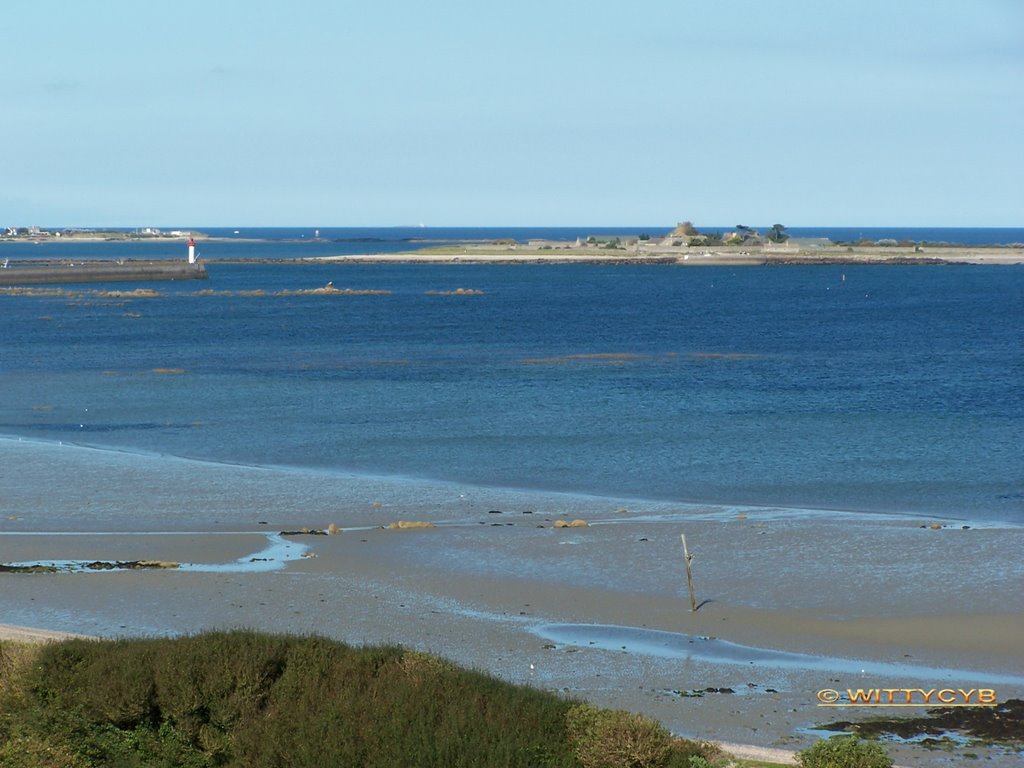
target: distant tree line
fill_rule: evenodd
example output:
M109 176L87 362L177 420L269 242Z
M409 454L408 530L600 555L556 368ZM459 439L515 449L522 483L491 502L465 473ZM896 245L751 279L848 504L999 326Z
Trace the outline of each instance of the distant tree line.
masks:
M773 243L783 243L791 237L786 231L786 226L781 224L774 224L764 236L754 228L741 224L737 224L732 232L725 234L719 232L701 233L690 221L680 223L671 235L675 237L686 238L689 245L760 245L766 240Z

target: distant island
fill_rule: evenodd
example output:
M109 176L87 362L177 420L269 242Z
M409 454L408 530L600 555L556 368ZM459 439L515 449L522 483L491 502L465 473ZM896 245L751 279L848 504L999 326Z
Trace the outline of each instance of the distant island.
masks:
M775 224L763 233L752 227L738 224L732 231L700 232L689 220L679 224L667 234L651 235L647 233L590 236L569 240L528 240L524 242L510 239L429 246L406 252L322 257L317 261L505 263L594 263L675 264L691 266L753 266L775 264L845 264L868 263L912 264L947 263L994 264L1024 264L1024 246L974 246L889 239L845 241L836 242L824 237L791 237L785 225Z
M730 230L702 231L686 220L669 231L606 233L567 240L498 238L489 240L445 240L430 244L427 240L410 239L408 251L380 252L369 244L365 253L287 258L288 262L409 263L598 263L750 266L796 264L854 264L863 263L918 264L952 263L973 264L1024 264L1024 244L974 245L887 238L877 239L833 240L826 237L803 237L791 235L784 224L775 224L762 231L740 223ZM0 243L113 242L209 241L268 242L261 238L243 238L212 235L195 230L144 228L133 229L8 227L0 231ZM208 253L204 261L276 261L272 258L230 256L226 259ZM314 239L287 241L293 243L324 243L317 229Z
M207 238L202 232L191 230L163 230L151 227L130 230L116 229L71 228L43 228L36 226L28 227L5 227L0 234L0 241L34 241L38 242L54 240L95 241L169 240Z

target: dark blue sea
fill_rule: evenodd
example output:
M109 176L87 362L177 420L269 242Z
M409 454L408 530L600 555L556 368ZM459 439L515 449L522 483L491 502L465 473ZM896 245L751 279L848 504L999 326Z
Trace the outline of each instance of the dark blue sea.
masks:
M993 266L796 266L781 268L559 265L210 264L206 282L153 283L157 298L104 297L92 291L135 286L70 286L64 295L0 295L0 434L16 438L196 459L213 464L296 467L321 476L359 475L475 486L666 501L878 512L1024 524L1024 268ZM376 295L293 295L329 282L340 288L387 291ZM279 239L268 247L292 254L312 246ZM96 244L94 253L115 256L122 244ZM480 295L443 295L462 287Z

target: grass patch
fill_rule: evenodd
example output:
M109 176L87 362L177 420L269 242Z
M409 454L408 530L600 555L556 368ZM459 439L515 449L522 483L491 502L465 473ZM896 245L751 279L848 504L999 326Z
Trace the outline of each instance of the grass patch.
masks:
M714 763L719 757L712 746L676 739L654 721L628 713L603 710L529 687L515 686L481 673L463 669L430 655L389 646L356 648L324 638L281 636L237 630L179 638L95 641L75 639L35 646L0 642L0 768L88 768L92 766L247 766L251 767L345 765L373 767L398 766L488 766L665 768L696 765L692 757Z
M801 768L891 768L893 763L879 744L860 740L855 736L835 737L817 742L810 748L797 754Z

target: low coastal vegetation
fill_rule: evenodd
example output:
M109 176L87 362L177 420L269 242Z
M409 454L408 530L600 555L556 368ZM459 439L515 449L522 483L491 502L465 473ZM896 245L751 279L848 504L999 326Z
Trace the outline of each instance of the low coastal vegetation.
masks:
M0 643L0 767L9 768L87 768L91 766L370 766L538 766L590 768L693 768L723 764L723 758L712 745L678 739L653 720L637 715L601 709L529 687L513 685L481 673L462 669L433 656L396 647L354 647L318 637L295 637L236 631L170 639L96 640L71 639L39 646Z
M482 673L461 668L435 656L394 646L355 647L316 636L286 636L239 630L175 638L103 640L77 638L43 644L0 642L0 768L66 768L176 766L207 768L213 766L436 766L440 768L514 766L541 768L778 768L774 763L733 759L713 744L678 738L652 719L637 714L601 708L529 686L514 685ZM795 756L802 768L891 768L892 762L880 744L851 735L822 740Z
M878 743L859 740L855 735L822 740L798 755L802 768L892 768L893 762Z

